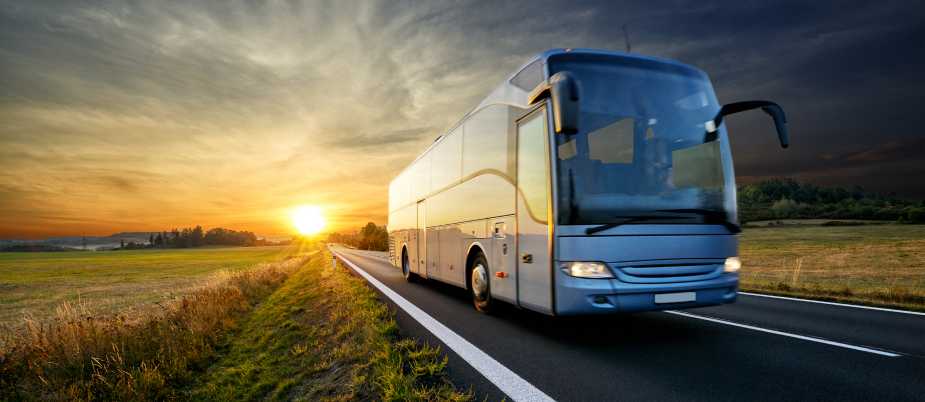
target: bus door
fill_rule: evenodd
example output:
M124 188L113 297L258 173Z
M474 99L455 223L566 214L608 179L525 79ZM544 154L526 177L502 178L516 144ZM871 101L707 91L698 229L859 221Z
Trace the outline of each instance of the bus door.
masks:
M425 221L425 201L420 201L417 205L418 218L417 221L417 253L418 261L412 271L418 272L422 276L426 278L427 276L427 263L428 259L427 254L427 233Z
M547 117L545 108L541 108L519 121L517 127L517 206L516 213L518 281L518 296L520 305L548 314L552 314L552 284L549 245L549 229L548 225L549 207L548 189L549 183Z

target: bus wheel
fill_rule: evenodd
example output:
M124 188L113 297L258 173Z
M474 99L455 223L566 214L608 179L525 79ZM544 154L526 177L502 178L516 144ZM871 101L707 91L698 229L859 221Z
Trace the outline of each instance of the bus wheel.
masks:
M471 279L470 284L473 300L476 308L481 312L487 314L492 310L493 300L491 296L487 261L483 253L479 252L472 264L470 275Z
M416 273L411 272L407 254L403 253L403 259L402 268L404 276L407 282L414 283L418 281L419 277Z

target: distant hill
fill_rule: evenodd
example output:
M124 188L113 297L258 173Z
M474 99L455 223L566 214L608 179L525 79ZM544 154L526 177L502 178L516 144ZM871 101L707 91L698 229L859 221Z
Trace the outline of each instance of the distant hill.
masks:
M124 232L107 236L86 236L87 245L120 243L124 239L126 243L130 242L141 243L147 243L150 237L152 232ZM0 239L0 244L45 244L66 245L79 246L83 244L83 236L61 236L57 237L34 239Z
M0 252L65 252L82 251L74 248L66 247L44 245L11 245L7 246L0 247Z
M869 194L860 186L856 186L850 191L840 188L826 188L812 185L807 182L800 183L793 179L786 178L763 181L737 189L740 222L781 219L859 219L895 221L913 223L925 223L925 207L922 200L898 196L894 193L884 194Z

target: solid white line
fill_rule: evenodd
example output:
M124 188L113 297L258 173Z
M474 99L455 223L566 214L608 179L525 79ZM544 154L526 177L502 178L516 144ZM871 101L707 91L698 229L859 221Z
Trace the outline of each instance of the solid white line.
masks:
M349 265L362 275L365 279L375 286L450 348L459 355L503 392L516 401L554 401L553 399L473 345L435 319L430 316L339 254L341 260Z
M789 300L814 303L857 308L874 310L909 314L925 316L925 313L919 312L900 310L884 308L865 306L830 302L795 298L778 296L743 292L739 292L740 295L744 295L764 297Z
M734 326L760 331L794 338L816 342L836 346L872 353L892 357L900 357L900 354L862 347L816 338L778 331L717 319L678 311L666 310L665 312L704 320Z

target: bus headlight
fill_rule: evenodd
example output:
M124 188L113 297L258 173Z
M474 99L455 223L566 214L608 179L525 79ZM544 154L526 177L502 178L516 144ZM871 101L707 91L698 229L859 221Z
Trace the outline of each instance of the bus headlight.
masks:
M599 262L561 262L560 267L566 274L574 277L585 278L615 278L605 263Z
M726 259L724 268L723 273L730 273L739 271L741 264L739 257L730 257Z

